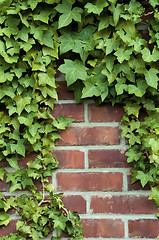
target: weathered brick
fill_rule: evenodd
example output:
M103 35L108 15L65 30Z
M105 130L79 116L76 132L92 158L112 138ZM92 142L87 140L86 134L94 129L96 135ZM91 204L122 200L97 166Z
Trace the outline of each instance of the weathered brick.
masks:
M63 168L67 169L68 168L84 168L84 152L83 152L79 150L54 150L53 152L53 156L56 157L59 163L59 168L63 169Z
M116 145L120 144L120 132L118 127L68 127L66 130L61 133L61 135L62 139L57 141L57 145Z
M120 122L122 117L123 117L124 113L123 109L121 105L116 105L112 107L111 104L103 104L99 106L97 106L94 104L89 104L88 107L88 118L90 122Z
M88 155L89 163L89 167L92 168L124 168L132 166L126 162L126 157L125 152L127 151L123 150L114 149L110 150L106 149L102 149L102 150L97 149L95 150L89 150Z
M85 172L80 172L76 173L57 173L56 178L57 176L57 189L60 191L86 191L121 191L123 186L122 175L121 173L110 173L112 172L107 173L103 173L99 172L95 173Z
M17 220L11 220L11 222L7 225L9 226L4 227L6 226L1 226L0 229L0 237L2 237L10 234L11 233L16 233L17 232L16 229L16 224Z
M130 214L156 214L157 212L155 201L151 200L150 199L149 201L147 196L139 196L129 195L119 196L115 196L109 195L111 196L92 196L91 201L91 206L90 206L92 213L111 213Z
M159 221L156 219L142 219L138 220L130 220L128 223L129 233L129 237L135 238L158 238L159 234Z
M72 195L66 196L65 194L62 198L64 204L67 209L71 211L75 211L81 214L87 213L86 212L86 201L83 196L79 195Z
M61 82L57 82L58 86L57 91L58 89L58 96L59 100L73 100L74 98L73 92L71 92L67 90L67 86L66 81L59 81Z
M76 121L74 122L83 122L84 120L84 105L82 104L76 104L70 103L72 104L56 104L55 103L54 108L51 112L52 115L56 118L60 116L61 115L63 115L68 118L72 118Z
M119 219L120 220L112 219L83 219L82 222L83 226L84 236L86 238L119 238L124 237L124 223Z

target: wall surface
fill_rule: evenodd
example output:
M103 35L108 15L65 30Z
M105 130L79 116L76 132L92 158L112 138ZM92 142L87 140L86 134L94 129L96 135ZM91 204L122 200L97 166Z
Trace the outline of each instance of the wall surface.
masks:
M81 104L76 104L73 98L73 94L66 90L66 84L64 80L64 76L60 75L57 79L59 84L59 101L55 108L54 115L58 116L63 112L66 117L72 117L76 121L65 131L61 135L63 139L59 141L56 150L52 153L60 161L60 166L53 180L57 191L61 191L65 193L63 199L67 209L79 211L82 220L85 238L98 239L100 238L107 239L111 238L116 239L139 239L137 238L156 239L159 235L159 222L155 216L157 212L154 201L147 198L150 193L148 186L143 191L139 183L131 185L130 169L131 165L126 163L126 159L125 152L128 147L123 139L120 139L120 132L119 127L121 118L123 115L123 110L121 106L112 107L108 104L97 107L92 100L85 101Z
M130 183L130 166L126 162L125 152L128 147L123 139L120 139L120 129L119 131L120 120L123 114L123 110L121 106L112 107L108 104L97 107L92 100L85 101L80 104L76 104L73 98L73 94L67 91L65 80L63 75L58 75L57 79L59 86L59 101L55 104L55 108L52 113L56 117L62 114L75 120L66 131L61 133L62 139L58 141L56 150L52 150L54 156L56 156L61 165L54 175L52 180L56 188L56 192L64 192L63 200L66 207L70 210L79 212L82 219L85 239L119 239L158 239L159 233L159 222L155 216L157 212L154 201L147 198L150 193L148 186L143 191L139 183L132 185ZM0 236L6 235L10 232L15 232L15 225L17 218L14 214L11 223L5 228L0 228ZM6 195L10 195L9 191L9 184L0 183L0 189ZM27 161L32 159L36 156L31 156L21 160L21 167L25 166ZM1 162L0 167L8 166Z

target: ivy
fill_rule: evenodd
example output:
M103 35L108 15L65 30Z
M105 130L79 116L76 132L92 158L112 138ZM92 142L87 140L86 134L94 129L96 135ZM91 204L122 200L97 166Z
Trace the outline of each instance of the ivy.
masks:
M17 233L2 237L0 239L42 239L56 229L56 235L50 239L60 239L62 231L69 235L70 239L83 239L79 215L66 210L61 199L62 194L54 194L54 187L49 181L53 171L58 167L58 163L49 150L55 147L55 140L60 138L59 131L64 130L73 120L61 116L56 119L50 114L50 109L54 109L54 100L58 100L57 89L55 79L57 60L63 61L58 70L66 74L66 81L69 90L74 91L76 102L84 98L93 98L97 104L104 102L119 103L123 104L125 114L121 121L122 137L127 139L130 147L126 154L129 162L133 163L132 174L132 183L140 181L142 186L149 184L153 192L149 198L155 200L158 207L159 201L159 192L158 188L159 182L159 94L158 90L159 74L158 62L159 58L159 16L158 9L159 5L158 1L150 0L141 1L131 0L125 2L121 0L94 0L90 2L83 0L1 0L0 5L1 10L0 17L0 103L1 108L0 117L0 161L7 161L11 169L0 168L0 179L11 184L10 193L18 190L29 191L29 195L23 193L18 197L13 197L6 198L0 193L0 225L7 226L11 220L7 210L14 209L20 218L16 225ZM31 153L36 153L35 159L28 162L25 168L20 167L20 159ZM139 28L144 25L148 33L148 40L143 38ZM40 181L41 189L37 188ZM141 118L143 111L145 118Z

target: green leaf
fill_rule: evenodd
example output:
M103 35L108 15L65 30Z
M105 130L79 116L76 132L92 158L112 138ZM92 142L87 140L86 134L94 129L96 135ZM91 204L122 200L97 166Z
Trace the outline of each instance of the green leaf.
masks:
M59 69L61 72L66 74L66 79L68 87L69 86L75 82L76 82L77 79L86 80L87 76L87 71L88 67L87 69L84 64L81 61L77 60L73 61L68 59L64 59L65 63L60 66Z
M29 127L29 131L32 136L35 137L35 134L36 136L38 129L42 126L38 123L36 123L34 124Z
M159 70L158 70L154 68L150 68L150 70L146 70L145 74L145 78L148 85L149 86L154 88L157 89L158 85L158 83L159 79L157 75L159 72Z
M64 3L60 4L58 4L55 8L58 12L63 13L59 18L58 27L59 28L61 28L69 25L72 21L73 20L78 21L76 22L81 22L81 14L83 11L81 8L77 7L76 7L72 9L72 5L69 3L65 1Z
M7 172L4 168L0 168L0 178L3 182L4 178L5 173L7 173Z
M125 105L124 108L125 112L129 115L133 115L137 117L138 117L139 114L139 110L141 109L141 106L136 103L131 104L133 103L126 103L126 107Z
M39 85L46 86L44 85L48 85L52 87L56 88L55 82L54 71L53 74L45 73L39 73L38 76L39 81Z
M100 15L100 14L103 10L103 9L109 5L107 1L103 0L97 0L95 4L89 3L88 2L85 6L85 8L87 8L88 13L92 13Z
M26 105L30 104L31 100L31 97L27 97L17 96L14 98L15 103L16 101L18 115L20 115L23 110L24 110Z
M152 187L151 190L152 192L148 199L154 199L157 205L158 208L159 206L159 188L157 187Z
M145 173L141 171L137 171L137 174L136 179L139 179L141 183L142 187L143 187L149 182L153 182L153 178L150 173Z
M69 118L65 118L64 115L59 116L61 117L57 117L57 121L55 118L53 121L53 126L60 130L64 130L69 124L73 122L73 119Z
M18 160L19 159L15 156L10 157L12 158L6 158L6 159L11 167L17 169L19 169Z
M119 21L119 16L122 14L120 13L124 13L122 4L117 4L115 8L115 5L113 4L108 8L113 14L113 18L115 27L117 25Z
M106 47L106 55L110 54L112 51L117 50L120 44L120 41L111 39L109 38L110 39L106 39L104 46Z

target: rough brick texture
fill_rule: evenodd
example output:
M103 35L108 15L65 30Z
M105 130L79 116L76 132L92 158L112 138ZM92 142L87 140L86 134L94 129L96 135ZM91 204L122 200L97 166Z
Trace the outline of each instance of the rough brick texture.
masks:
M72 117L75 121L67 129L61 133L62 139L57 142L57 148L52 151L52 155L58 159L59 163L59 169L53 175L53 182L55 185L55 190L64 192L63 199L66 209L74 211L78 211L81 215L84 233L84 239L90 238L97 239L134 239L157 239L159 235L159 222L155 216L157 210L153 200L148 200L150 189L147 185L143 190L139 183L131 184L130 164L127 163L125 153L127 149L127 145L120 137L119 123L123 115L123 109L119 104L113 107L109 104L104 104L98 108L93 102L85 101L80 104L75 103L72 92L67 92L64 76L58 73L57 80L59 92L59 101L55 105L54 111L52 111L54 118L63 114L67 117ZM0 236L4 236L11 232L15 232L15 226L16 220L12 220L10 224L5 228L0 227ZM20 159L20 167L27 167L27 162L36 158L36 153ZM0 191L7 192L6 195L8 195L10 184L6 184L0 181ZM0 162L0 167L8 167L8 163Z

